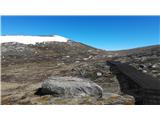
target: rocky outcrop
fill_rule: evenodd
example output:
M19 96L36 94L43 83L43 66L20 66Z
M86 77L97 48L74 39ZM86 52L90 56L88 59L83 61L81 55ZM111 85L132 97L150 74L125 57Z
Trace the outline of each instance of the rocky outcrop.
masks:
M140 48L128 50L125 51L127 53L126 55L117 57L116 60L122 62L122 63L126 63L126 62L133 66L144 73L148 74L157 78L160 79L160 46L158 45L154 46L151 46ZM122 54L124 51L120 51L122 52L118 52Z
M98 98L101 98L102 96L102 88L95 83L86 79L82 79L74 77L55 77L53 76L43 82L42 85L42 87L36 92L40 95L52 95L58 97L66 97L64 98L71 97L79 97L90 96Z

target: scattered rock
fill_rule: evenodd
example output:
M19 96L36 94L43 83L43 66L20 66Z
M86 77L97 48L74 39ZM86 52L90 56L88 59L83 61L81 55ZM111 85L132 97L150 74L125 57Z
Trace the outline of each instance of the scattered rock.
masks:
M151 68L155 68L159 67L155 64L151 66L153 67Z
M91 56L90 54L89 59L93 58L92 54Z
M100 77L102 76L102 73L101 72L97 72L97 76Z
M106 57L112 58L113 56L114 55L109 55Z
M80 63L80 61L75 61L75 63Z
M70 58L70 56L66 56L66 58Z
M84 61L86 61L90 58L83 58Z
M57 66L60 66L66 64L64 63L58 63Z

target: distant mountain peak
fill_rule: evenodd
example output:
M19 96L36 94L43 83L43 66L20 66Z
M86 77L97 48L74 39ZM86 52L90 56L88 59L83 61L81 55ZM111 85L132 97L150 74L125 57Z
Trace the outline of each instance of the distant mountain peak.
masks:
M47 36L31 36L17 35L7 35L5 36L0 36L0 43L15 42L26 44L34 44L44 42L67 42L69 39L59 35Z

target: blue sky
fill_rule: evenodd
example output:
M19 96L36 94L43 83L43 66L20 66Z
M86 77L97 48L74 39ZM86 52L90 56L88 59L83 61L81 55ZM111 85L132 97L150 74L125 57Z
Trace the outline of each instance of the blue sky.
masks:
M2 35L52 35L54 34L63 36L71 39L77 41L90 45L94 47L109 50L117 50L133 48L151 45L154 45L159 44L160 34L160 16L3 16L1 17L2 27Z

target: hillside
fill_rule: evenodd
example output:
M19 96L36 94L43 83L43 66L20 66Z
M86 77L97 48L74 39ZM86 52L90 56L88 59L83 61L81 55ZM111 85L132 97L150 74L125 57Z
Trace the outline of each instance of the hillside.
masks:
M119 51L117 53L123 56L117 58L117 60L122 62L126 62L137 68L139 70L143 72L152 76L154 76L160 79L160 45L154 45L156 46L151 46L139 48L131 49L129 50Z
M126 62L146 73L159 78L160 76L160 63L159 59L160 51L159 46L152 46L148 47L122 51L106 51L94 48L84 44L70 40L66 40L68 41L62 42L54 41L38 42L34 44L27 44L15 42L6 42L1 44L2 57L2 104L134 104L134 98L122 93L117 79L110 69L110 66L106 65L106 61L114 60L117 61ZM103 89L104 97L99 99L93 97L75 98L74 99L68 98L64 100L50 95L41 96L35 95L36 91L40 88L41 84L50 77L55 77L75 77L83 79L88 79L98 85Z

